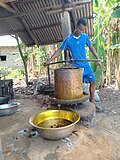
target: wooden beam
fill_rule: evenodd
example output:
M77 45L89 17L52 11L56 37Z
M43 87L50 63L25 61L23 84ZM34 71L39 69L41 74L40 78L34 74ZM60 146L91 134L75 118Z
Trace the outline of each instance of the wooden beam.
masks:
M35 36L32 31L30 31L29 27L25 20L22 18L21 21L24 26L26 29L26 30L29 34L32 39L35 43L36 44L38 45L38 42Z
M10 30L3 32L5 31L0 31L0 34L1 36L6 35L10 35L23 32L25 31L22 29L18 29L20 30Z
M59 9L51 11L47 11L48 16L49 15L59 13L61 13L65 11L73 11L79 9L83 9L85 7L82 5L80 6L73 7L71 8Z
M39 1L37 0L25 0L23 1L16 1L16 4L19 5L20 3L20 5L25 3ZM91 0L82 0L77 2L79 3L83 4L81 3L85 3L88 2L86 3L93 1ZM71 1L73 0L68 0L68 3L75 3ZM65 4L64 0L63 3ZM13 1L14 1L15 0L13 0Z
M57 26L61 25L61 22L57 22L59 23L55 23L47 25L39 26L31 27L30 30L34 30L46 28L50 27Z
M36 38L32 32L33 31L30 31L28 24L26 22L23 17L19 17L18 19L22 24L27 32L34 42L38 45L38 42ZM18 8L13 4L15 3L11 3L12 7L18 12L19 12Z
M0 6L4 8L5 9L10 12L15 13L15 10L14 10L8 5L0 1Z
M79 1L71 3L67 3L64 5L48 6L50 7L40 8L36 9L27 11L26 12L18 13L14 15L4 16L6 17L1 17L0 20L5 20L6 18L6 20L10 18L13 18L20 17L36 13L42 12L46 12L50 11L48 12L56 10L63 9L63 10L67 8L67 9L76 7L80 5L84 5L86 3L91 3L91 0L87 0L85 1Z
M43 41L39 41L39 45L46 45L53 44L63 41L62 37L61 39L56 39L48 41L49 40Z
M17 0L0 0L0 2L7 3L11 2L15 2Z

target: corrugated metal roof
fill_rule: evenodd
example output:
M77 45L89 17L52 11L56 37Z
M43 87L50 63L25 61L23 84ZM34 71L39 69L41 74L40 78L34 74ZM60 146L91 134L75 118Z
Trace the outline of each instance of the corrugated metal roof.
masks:
M8 0L6 4L14 10L15 12L13 13L2 7L0 7L0 35L12 34L16 34L17 33L25 44L29 46L35 44L39 45L50 44L62 41L63 40L61 28L61 20L62 14L66 9L67 8L70 15L71 21L71 25L73 31L75 26L76 21L80 18L85 18L87 21L87 27L85 32L90 36L94 35L93 34L93 30L92 27L93 23L93 19L92 2L89 0L82 0L84 1L78 0L18 0L14 0L10 2ZM81 2L84 4L79 4ZM74 9L69 9L71 8L76 8Z

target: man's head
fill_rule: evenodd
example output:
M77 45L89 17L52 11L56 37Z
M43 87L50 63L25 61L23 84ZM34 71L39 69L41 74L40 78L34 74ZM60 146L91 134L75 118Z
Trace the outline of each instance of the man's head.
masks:
M76 28L76 34L79 35L84 32L86 26L86 22L85 19L81 18L77 21Z

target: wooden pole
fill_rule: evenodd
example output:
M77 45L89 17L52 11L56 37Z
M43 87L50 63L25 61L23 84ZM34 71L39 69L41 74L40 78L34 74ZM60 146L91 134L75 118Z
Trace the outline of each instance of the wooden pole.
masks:
M0 1L0 6L4 8L8 11L14 13L15 13L15 10L14 10L8 5L3 2Z

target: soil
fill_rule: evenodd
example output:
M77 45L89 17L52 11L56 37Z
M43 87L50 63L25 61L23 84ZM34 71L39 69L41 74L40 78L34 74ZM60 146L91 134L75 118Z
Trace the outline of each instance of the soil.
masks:
M35 92L35 85L33 84L26 88L23 80L14 82L14 93L15 99L13 100L21 103L18 109L17 113L10 116L0 117L0 136L2 144L2 148L4 160L74 160L72 159L79 160L120 160L120 90L116 88L114 84L104 87L99 90L100 102L96 103L102 107L102 112L96 113L96 117L94 123L91 127L87 127L80 124L76 124L76 130L71 135L64 139L56 141L52 141L44 139L38 136L37 132L35 132L29 123L29 118L34 114L38 113L39 111L43 111L49 108L49 103L46 95L40 94L37 100L33 95Z

